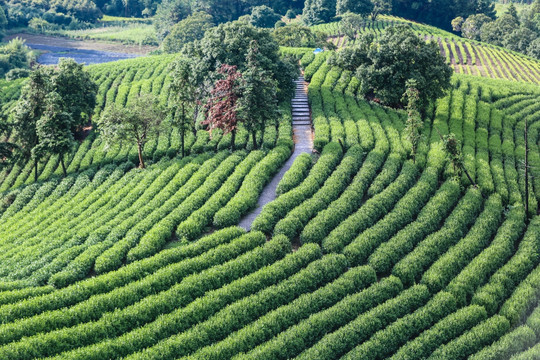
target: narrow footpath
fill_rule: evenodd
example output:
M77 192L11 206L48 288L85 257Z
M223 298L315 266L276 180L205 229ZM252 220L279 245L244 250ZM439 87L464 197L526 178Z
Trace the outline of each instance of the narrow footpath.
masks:
M302 76L295 81L296 85L295 97L292 100L292 115L293 139L295 144L294 151L291 156L280 170L264 188L261 195L258 200L257 207L240 221L239 226L249 231L254 220L258 216L262 210L263 206L272 201L276 198L276 190L279 183L286 172L292 165L297 156L303 153L311 153L313 150L313 137L311 117L307 94L307 84Z

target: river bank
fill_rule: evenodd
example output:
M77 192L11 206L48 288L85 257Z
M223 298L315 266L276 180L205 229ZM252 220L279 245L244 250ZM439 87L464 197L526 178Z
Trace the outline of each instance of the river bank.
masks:
M62 37L21 33L8 35L3 40L8 41L14 38L23 38L30 48L43 52L38 58L38 62L45 65L56 64L61 57L69 57L80 63L90 64L94 64L114 61L148 55L151 52L157 49L157 47L151 46L146 46L126 45L119 43L107 42L91 40L76 40Z

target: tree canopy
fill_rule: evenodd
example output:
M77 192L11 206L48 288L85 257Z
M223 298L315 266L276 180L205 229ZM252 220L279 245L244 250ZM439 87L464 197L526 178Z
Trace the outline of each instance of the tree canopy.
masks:
M176 53L181 51L185 44L193 41L202 39L207 30L214 26L213 20L211 16L204 12L196 12L175 24L169 34L165 38L162 44L163 51L167 53Z
M304 9L303 8L302 18L303 22L307 25L312 25L329 22L336 16L336 7L337 5L336 0L305 0Z
M443 95L445 90L449 88L452 69L446 64L440 53L437 45L433 42L427 43L418 37L408 26L400 25L388 29L376 43L373 36L363 36L356 47L346 51L341 51L333 61L337 65L349 70L354 71L361 82L360 91L368 97L387 105L397 107L404 107L407 103L403 96L407 89L407 83L410 79L415 81L415 87L419 92L418 106L420 110L425 109L428 103Z
M336 9L336 13L339 15L349 12L357 14L366 17L373 11L374 7L374 3L370 0L337 0Z
M194 70L198 73L199 81L213 77L219 67L223 64L236 66L241 73L247 68L247 54L252 41L257 42L259 51L258 58L260 67L270 72L272 76L278 83L278 95L281 99L290 98L295 90L293 80L297 75L296 68L282 59L279 54L279 46L270 31L255 27L248 23L239 21L222 24L209 30L202 39L187 45L185 49L185 54L194 60Z
M57 68L47 67L39 67L31 73L29 78L14 109L12 118L15 132L15 141L17 145L17 160L34 160L35 177L37 180L37 165L40 158L47 154L52 155L59 155L64 169L63 155L69 152L76 132L89 120L90 112L94 109L97 87L83 68L72 59L61 59Z
M135 144L138 150L139 164L140 169L145 167L144 154L144 148L147 142L159 135L160 127L164 116L164 112L157 99L150 94L140 95L129 107L119 107L114 104L110 106L106 109L98 122L99 128L108 146L115 143L129 142Z
M273 9L265 5L254 7L251 13L250 20L251 24L258 27L265 28L273 28L276 22L282 18L279 14L275 13Z

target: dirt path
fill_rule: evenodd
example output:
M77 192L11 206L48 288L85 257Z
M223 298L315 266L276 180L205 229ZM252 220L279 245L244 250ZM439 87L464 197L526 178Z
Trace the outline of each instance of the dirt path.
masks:
M24 39L28 45L40 45L62 47L83 50L90 50L138 55L147 55L148 53L157 49L157 47L151 46L126 45L116 42L110 42L91 40L76 40L65 37L52 36L32 34L19 33L4 37L5 42L17 37Z
M276 190L278 185L285 173L292 165L297 156L303 153L311 153L313 150L313 136L311 122L311 117L307 95L307 84L301 76L296 82L297 86L295 98L292 101L293 123L293 138L295 145L294 152L281 169L266 186L258 200L257 207L240 221L239 226L249 231L251 228L252 223L262 210L263 206L272 201L276 198Z

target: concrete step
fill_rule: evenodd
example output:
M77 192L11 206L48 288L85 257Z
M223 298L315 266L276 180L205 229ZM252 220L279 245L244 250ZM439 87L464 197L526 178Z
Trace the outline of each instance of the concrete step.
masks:
M311 122L311 118L307 117L296 117L291 120L294 122Z
M310 109L308 105L306 104L307 105L292 104L292 111L305 111L309 112Z
M310 113L308 112L294 112L293 110L292 116L293 118L298 117L309 117L310 115Z
M303 123L293 123L293 126L296 127L302 126L302 127L306 126L304 127L311 127L312 125L311 123L307 122Z

